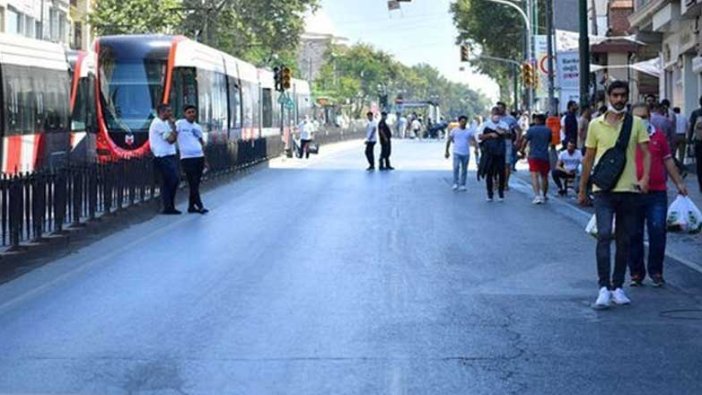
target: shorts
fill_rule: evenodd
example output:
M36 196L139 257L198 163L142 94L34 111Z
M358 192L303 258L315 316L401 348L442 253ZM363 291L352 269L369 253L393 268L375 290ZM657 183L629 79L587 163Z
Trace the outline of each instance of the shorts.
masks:
M550 170L550 163L548 160L533 158L529 158L528 161L530 173L531 172L539 173L543 175L547 175Z

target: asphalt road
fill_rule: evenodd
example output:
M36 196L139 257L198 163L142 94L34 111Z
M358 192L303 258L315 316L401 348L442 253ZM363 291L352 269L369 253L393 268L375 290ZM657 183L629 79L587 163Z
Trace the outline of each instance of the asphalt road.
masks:
M599 312L589 308L597 293L593 242L566 204L533 205L518 178L504 203L486 203L484 189L471 173L468 193L452 192L448 160L443 159L441 143L398 141L394 148L394 172L366 173L361 143L355 142L322 148L322 155L308 160L275 160L268 168L206 193L204 200L211 214L162 217L126 229L0 286L0 393L105 394L702 394L702 274L673 261L667 262L667 288L630 289L633 305Z

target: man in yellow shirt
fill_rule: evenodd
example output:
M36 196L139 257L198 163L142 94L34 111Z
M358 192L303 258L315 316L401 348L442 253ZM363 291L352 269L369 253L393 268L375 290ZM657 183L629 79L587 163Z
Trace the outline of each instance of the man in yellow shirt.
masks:
M637 211L641 202L640 194L648 192L650 157L648 146L649 137L647 129L640 118L634 116L631 132L626 151L626 165L616 185L609 191L601 191L597 186L593 187L595 198L594 203L598 234L596 254L600 291L594 307L600 309L609 307L612 302L622 305L632 303L622 289L625 277L630 246L630 238L635 231ZM586 149L579 193L579 203L587 204L587 188L593 164L601 159L605 152L615 146L624 122L629 92L628 82L624 81L616 81L609 85L607 92L609 102L608 111L592 121L589 126L585 145ZM637 179L635 158L637 146L641 149L644 159L644 173L641 179ZM615 238L616 250L614 269L612 274L610 244ZM616 234L613 234L613 222L616 218Z

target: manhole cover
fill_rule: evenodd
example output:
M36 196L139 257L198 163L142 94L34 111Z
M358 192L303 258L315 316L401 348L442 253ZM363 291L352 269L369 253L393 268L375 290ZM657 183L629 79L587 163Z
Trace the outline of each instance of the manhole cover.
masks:
M663 318L675 319L680 320L702 320L702 310L698 309L692 309L688 310L673 310L661 312L660 315Z

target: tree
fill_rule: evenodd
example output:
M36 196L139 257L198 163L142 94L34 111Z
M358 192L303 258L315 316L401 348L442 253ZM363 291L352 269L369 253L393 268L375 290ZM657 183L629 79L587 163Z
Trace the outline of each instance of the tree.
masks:
M465 85L450 82L431 66L424 64L408 67L399 62L391 55L378 50L367 44L357 44L349 48L331 45L325 57L325 62L313 86L316 95L329 97L340 103L348 103L353 116L360 117L369 101L375 101L383 93L387 93L390 100L401 94L405 100L437 100L445 113L453 117L463 114L472 115L481 114L487 107L487 99Z
M483 0L456 0L450 7L454 22L459 32L457 43L466 42L471 49L471 53L483 53L487 55L519 61L524 59L525 28L523 19L516 10L509 7ZM509 100L512 88L510 82L512 75L513 66L493 61L474 60L470 62L478 71L495 79L500 87L502 99ZM545 15L539 14L540 26L545 26ZM545 0L539 0L539 10L545 10Z
M319 5L319 0L270 0L264 1L236 0L183 0L183 8L194 11L187 14L180 28L188 36L197 37L200 41L257 65L269 65L277 55L278 62L293 65L300 36L304 29L304 12L311 10L316 10Z
M176 30L182 19L181 1L177 0L163 0L155 2L148 0L101 0L95 3L95 7L88 17L88 21L95 30L96 35L155 33L171 33Z

